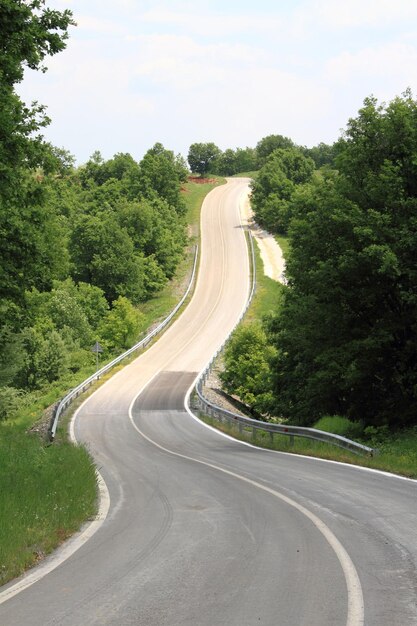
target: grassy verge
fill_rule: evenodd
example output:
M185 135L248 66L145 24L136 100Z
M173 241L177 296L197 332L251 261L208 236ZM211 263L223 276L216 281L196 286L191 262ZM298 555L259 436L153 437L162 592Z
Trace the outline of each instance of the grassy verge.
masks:
M253 170L255 171L251 171L234 174L232 177L239 177L250 178L254 180L258 177L259 171L260 170Z
M94 363L76 374L69 374L44 390L31 394L27 403L17 419L0 423L0 474L1 478L0 503L0 584L4 584L38 562L94 515L97 509L97 495L94 463L83 446L74 446L67 440L66 425L70 412L60 426L55 443L49 446L40 434L44 429L42 424L49 419L44 410L95 371ZM173 280L160 293L141 308L145 315L144 331L169 313L183 294L194 258L193 248L191 244ZM192 244L199 238L199 218L201 205L205 196L212 188L221 183L221 178L210 184L187 183L183 188L188 211L187 215ZM121 364L89 390L92 391L123 366ZM82 399L72 405L72 412Z
M379 454L372 457L356 455L346 450L320 442L295 437L293 445L288 436L274 434L272 440L270 434L258 431L254 440L251 428L241 432L232 425L224 424L201 414L201 419L217 429L230 435L239 440L246 441L263 448L279 451L337 461L368 468L377 469L412 478L417 478L417 430L411 430L389 436L382 441L366 441L367 446L378 446Z
M82 523L94 515L96 508L96 490L95 471L91 460L86 450L82 447L76 447L66 442L47 447L41 444L37 435L29 435L10 425L2 425L0 443L0 467L2 486L0 501L0 564L0 583L2 584L19 575L27 568L36 563L80 527Z

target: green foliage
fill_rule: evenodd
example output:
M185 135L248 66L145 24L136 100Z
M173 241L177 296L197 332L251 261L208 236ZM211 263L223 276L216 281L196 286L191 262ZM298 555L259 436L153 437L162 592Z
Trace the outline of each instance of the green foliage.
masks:
M74 279L95 285L102 289L108 301L112 301L120 295L130 297L135 303L141 299L143 279L139 258L135 256L133 243L126 230L120 226L114 214L103 214L99 216L85 215L80 216L74 225L71 235L71 244L72 260L74 264Z
M35 326L28 328L23 331L23 341L26 353L25 363L18 376L19 385L24 388L29 389L36 389L41 387L58 379L65 374L68 369L68 361L69 357L64 339L61 335L53 326L50 320L46 319L40 319Z
M54 278L62 277L68 270L68 255L65 247L62 249L60 244L63 236L62 225L54 210L47 204L44 185L37 181L31 173L20 171L18 186L6 199L7 185L0 193L0 300L9 300L21 306L24 298L24 291L33 287L48 289L51 285Z
M3 386L0 389L0 420L4 420L14 418L17 414L19 410L25 402L25 395L23 391L13 387Z
M236 150L228 149L218 155L211 170L216 173L223 176L232 176L242 172L254 170L257 164L257 155L255 149L247 147L244 149L236 148Z
M219 148L213 143L194 143L190 146L187 159L192 172L200 174L202 176L210 172L213 165L219 157L221 152Z
M17 374L23 366L25 358L25 353L21 333L14 332L8 325L0 326L0 352L1 356L0 361L0 387L8 385L13 382Z
M44 71L43 61L47 55L53 55L64 49L68 26L72 23L70 11L61 12L45 8L45 2L41 0L25 3L17 3L11 0L4 0L0 8L0 33L2 43L0 53L0 256L0 300L7 299L20 305L22 301L24 290L32 286L47 287L53 278L66 269L61 266L65 255L59 254L56 242L60 234L55 216L44 203L44 184L33 174L33 169L39 166L50 167L50 152L48 147L36 133L49 122L44 113L44 108L36 103L31 107L25 106L13 89L22 79L25 66Z
M358 422L354 422L345 417L336 415L334 416L324 416L317 421L314 425L314 428L320 430L353 439L357 439L363 436L364 430L363 425Z
M258 168L261 168L266 162L268 158L274 151L278 149L282 149L286 150L295 147L294 142L290 138L279 135L270 135L265 137L258 142L256 146L257 162Z
M270 231L286 234L293 214L292 200L297 186L310 180L314 170L314 163L311 158L306 158L298 148L292 147L290 148L279 148L270 153L264 165L260 170L256 179L252 184L252 205L254 209L256 220Z
M106 347L112 351L120 351L129 348L136 342L140 328L142 323L143 315L131 304L127 298L121 296L112 303L112 308L107 314L102 323L100 329L100 334Z
M185 205L181 195L181 183L186 178L187 172L181 160L175 157L173 152L165 149L159 142L154 147L147 152L140 163L139 190L144 197L151 198L158 197L164 199L169 206L174 208L178 214L183 215L185 211Z
M374 99L367 99L357 118L350 121L344 138L338 143L338 173L315 178L295 196L293 221L290 229L291 251L286 273L289 281L282 310L271 327L278 353L274 364L276 409L281 414L309 424L324 414L339 414L369 425L387 424L393 427L416 423L417 415L417 296L417 277L415 269L415 251L417 244L417 180L417 106L409 92L387 105L378 105Z
M336 154L336 148L334 144L330 145L321 142L316 146L311 147L313 148L302 148L303 154L307 157L311 158L314 162L317 169L318 169L324 166L328 166L333 167Z
M253 323L247 326L241 326L233 334L225 349L224 358L225 369L220 376L225 389L230 393L235 394L244 402L260 412L268 412L271 406L270 361L276 351L268 344L266 335L259 323Z
M67 10L61 12L46 8L44 0L35 0L23 3L12 0L2 0L0 8L0 34L1 38L0 67L0 195L6 197L17 188L15 184L19 179L20 168L35 167L45 162L45 152L42 138L34 134L49 122L44 113L44 108L35 103L30 107L24 105L14 90L14 86L22 80L25 67L37 70L45 71L43 64L45 57L56 54L65 48L68 28L73 22L71 12Z

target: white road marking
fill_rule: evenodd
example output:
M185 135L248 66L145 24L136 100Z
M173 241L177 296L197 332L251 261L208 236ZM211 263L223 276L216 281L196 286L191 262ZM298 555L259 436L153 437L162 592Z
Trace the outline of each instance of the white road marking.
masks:
M145 439L159 449L173 456L200 464L230 476L266 492L291 506L308 518L321 533L334 551L338 559L345 577L348 597L347 617L346 626L364 626L364 605L362 589L359 577L355 567L348 553L329 527L317 516L306 508L287 496L258 482L214 464L170 450L148 437L136 424L133 418L132 410L137 399L154 379L157 374L136 394L129 407L129 418L135 430ZM189 394L187 393L186 402Z

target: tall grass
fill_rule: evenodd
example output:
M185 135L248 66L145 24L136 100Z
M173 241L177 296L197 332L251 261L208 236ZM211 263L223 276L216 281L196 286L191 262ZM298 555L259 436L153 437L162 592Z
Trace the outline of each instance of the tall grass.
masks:
M0 467L1 485L0 508L0 580L1 584L20 574L28 567L40 560L61 542L80 527L82 523L94 515L96 508L96 487L95 472L91 459L83 447L76 447L66 442L53 446L45 446L38 436L26 434L21 428L5 423L0 425Z

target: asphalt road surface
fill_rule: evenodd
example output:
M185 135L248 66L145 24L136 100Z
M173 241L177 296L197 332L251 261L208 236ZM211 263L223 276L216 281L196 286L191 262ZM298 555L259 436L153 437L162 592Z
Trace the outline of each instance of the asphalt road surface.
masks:
M417 624L417 483L344 465L256 449L219 435L192 417L184 410L184 398L194 379L235 324L245 304L249 287L249 269L245 239L239 216L239 205L247 190L247 179L234 179L211 192L204 203L202 215L202 257L195 295L184 313L153 347L105 384L82 407L75 422L75 436L89 445L111 496L108 515L95 534L56 569L14 596L12 583L0 592L0 626L98 625L137 626L363 626L405 626Z

